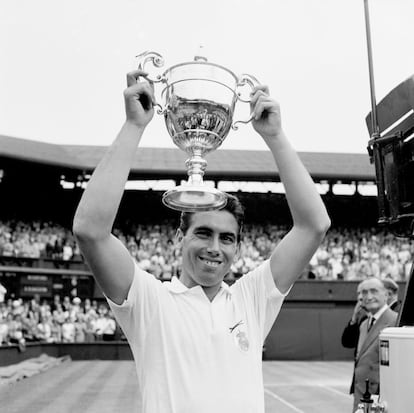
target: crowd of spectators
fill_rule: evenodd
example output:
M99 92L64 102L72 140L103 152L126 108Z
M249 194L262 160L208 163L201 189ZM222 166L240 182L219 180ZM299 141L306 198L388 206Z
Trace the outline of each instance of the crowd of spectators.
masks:
M40 258L48 258L60 260L74 260L81 259L81 255L78 247L70 230L55 223L36 221L30 223L18 221L0 221L0 256L9 257Z
M56 343L89 343L97 341L111 341L122 338L119 328L107 304L99 304L94 300L86 299L82 302L78 296L71 299L66 295L62 300L58 294L50 304L47 300L42 300L36 294L32 300L9 299L0 303L0 345L6 345L17 344L23 351L27 342Z
M375 275L381 278L391 277L396 281L404 281L408 277L414 253L414 243L410 240L398 238L385 229L377 228L331 228L324 241L312 258L308 267L302 277L320 280L356 280ZM49 258L69 261L82 259L79 249L70 230L56 224L44 222L35 222L29 223L0 221L0 256L9 257ZM170 223L147 225L133 225L128 232L120 229L114 229L114 233L127 247L139 266L163 280L168 280L179 273L181 255L174 241L176 226ZM282 239L288 228L280 225L250 225L245 226L238 259L233 265L230 277L237 277L254 268L267 258L278 242Z
M55 296L53 302L42 300L37 296L30 300L25 301L16 297L5 299L6 290L0 285L0 344L17 344L23 350L27 342L68 343L91 342L98 340L111 340L122 338L122 334L107 305L93 300ZM374 276L402 281L407 280L414 255L414 243L410 240L398 238L381 228L332 228L304 271L303 278L321 280L358 280ZM82 260L79 249L70 230L54 223L42 222L0 222L0 257L46 258L69 261ZM179 274L181 255L174 241L176 226L171 223L149 225L133 225L128 232L114 228L114 234L124 243L140 267L162 280L167 280ZM233 265L229 277L236 278L249 271L268 258L270 253L287 232L288 228L280 225L253 225L249 224L244 229L237 261Z
M338 279L349 280L359 280L375 276L382 279L391 278L396 281L405 281L409 278L414 254L414 244L412 240L399 238L385 230L381 230L377 228L365 229L354 229L345 228L341 229L331 229L323 242L311 260L310 265L310 273L317 279L334 280Z

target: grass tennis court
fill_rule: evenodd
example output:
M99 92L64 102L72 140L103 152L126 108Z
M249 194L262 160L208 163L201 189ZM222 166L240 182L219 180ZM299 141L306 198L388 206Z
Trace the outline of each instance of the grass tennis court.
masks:
M71 413L75 412L90 413L121 413L136 412L134 397L136 382L135 368L132 361L68 361L45 372L7 386L0 386L0 400L1 412L14 413ZM265 392L266 413L352 413L352 399L348 392L353 367L351 362L314 362L292 361L265 361L263 365Z

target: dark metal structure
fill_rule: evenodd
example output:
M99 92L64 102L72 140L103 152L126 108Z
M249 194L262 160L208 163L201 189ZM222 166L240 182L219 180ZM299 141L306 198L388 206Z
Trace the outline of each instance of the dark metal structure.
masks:
M396 87L376 105L373 63L370 30L368 0L364 0L364 4L370 85L372 110L365 119L371 136L368 145L368 151L371 161L375 166L378 195L378 224L388 226L396 236L414 239L414 82L414 75L407 79ZM413 265L406 289L404 301L399 314L398 326L414 325L414 292Z

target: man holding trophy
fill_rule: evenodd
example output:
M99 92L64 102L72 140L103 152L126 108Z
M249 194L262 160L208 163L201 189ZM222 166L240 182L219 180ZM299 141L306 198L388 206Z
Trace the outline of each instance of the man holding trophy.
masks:
M126 120L117 137L95 170L82 197L74 219L73 230L85 258L108 301L129 342L135 361L138 381L137 396L140 412L147 413L257 413L264 412L264 392L262 374L262 345L280 310L284 298L318 247L330 225L330 219L312 180L282 130L279 105L269 95L268 87L261 85L252 86L250 105L253 129L263 138L273 155L282 181L293 220L293 226L277 246L268 260L230 286L222 282L238 253L243 221L243 209L236 197L224 193L224 205L213 204L222 195L203 190L198 176L194 184L196 189L178 188L166 205L182 211L176 241L181 248L182 262L180 277L163 283L138 267L126 248L111 232L137 147L146 127L153 117L156 103L153 83L146 71L139 69L127 75L127 88L124 92ZM207 131L210 124L224 129L226 120L222 112L209 114L210 107L190 99L174 108L175 98L168 101L167 110L181 115L183 108L198 107L197 111L176 122L172 118L169 133L173 128L177 141L186 139L186 146L193 135L192 147L200 148L207 139L214 140L221 133ZM189 168L198 175L203 162L199 152ZM180 81L170 84L167 93L176 94ZM200 195L203 199L199 205L195 199Z

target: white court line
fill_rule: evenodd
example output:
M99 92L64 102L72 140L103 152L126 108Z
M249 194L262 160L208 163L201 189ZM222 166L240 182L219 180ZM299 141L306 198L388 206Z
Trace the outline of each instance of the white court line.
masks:
M350 394L346 394L335 389L325 385L318 385L318 387L329 390L330 391L334 393L348 398L352 396Z
M270 387L287 387L291 386L300 387L313 387L317 386L322 387L328 387L328 385L327 384L307 383L285 383L287 382L282 383L278 383L274 382L276 383L266 383L263 385ZM330 383L332 386L332 384L340 386L346 386L350 383L346 382L340 382L336 383Z
M276 395L276 394L265 388L264 391L267 394L284 404L290 408L294 411L298 413L305 413L305 412L297 408L296 407L280 397Z

